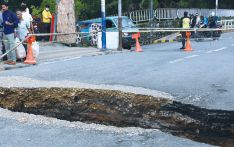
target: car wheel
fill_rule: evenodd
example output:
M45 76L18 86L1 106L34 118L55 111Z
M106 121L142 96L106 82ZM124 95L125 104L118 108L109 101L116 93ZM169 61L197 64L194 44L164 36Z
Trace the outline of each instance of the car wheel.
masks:
M131 48L131 46L129 45L123 45L123 48L126 49L130 50Z

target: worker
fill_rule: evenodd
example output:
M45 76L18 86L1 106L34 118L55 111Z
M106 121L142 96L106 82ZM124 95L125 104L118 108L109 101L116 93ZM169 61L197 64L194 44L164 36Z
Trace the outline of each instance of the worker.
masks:
M185 11L184 14L184 16L181 20L181 27L184 29L189 29L190 27L190 19L188 15L188 12ZM184 31L181 32L182 36L182 47L179 49L185 49L186 36L186 32Z
M50 12L50 8L49 5L46 5L45 9L42 13L43 20L41 21L43 21L43 25L44 33L50 33L51 23L52 16ZM49 41L49 35L44 38L48 41Z

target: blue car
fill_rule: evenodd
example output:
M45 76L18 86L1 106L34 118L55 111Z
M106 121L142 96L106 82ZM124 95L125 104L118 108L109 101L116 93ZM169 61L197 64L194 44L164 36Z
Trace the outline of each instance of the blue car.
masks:
M135 42L132 38L132 36L133 32L137 32L138 30L133 22L127 16L123 16L122 18L123 34L123 48L126 49L131 49L131 48L135 43ZM85 33L89 33L90 29L92 24L96 23L97 24L101 24L102 19L100 18L96 19L89 20L83 21L81 21L77 23L77 28L80 32ZM107 17L106 20L106 31L109 32L117 32L118 30L118 16L115 16L111 17Z

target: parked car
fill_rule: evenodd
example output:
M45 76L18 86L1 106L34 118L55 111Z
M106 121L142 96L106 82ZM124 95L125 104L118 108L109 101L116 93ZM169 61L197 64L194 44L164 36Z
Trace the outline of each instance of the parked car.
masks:
M123 34L123 48L126 49L131 49L131 48L135 43L135 42L132 38L132 36L133 32L137 32L138 30L133 22L127 16L123 16L122 18ZM100 24L101 24L102 20L103 19L99 18L97 19L88 20L84 21L81 21L77 23L77 29L81 32L85 33L89 33L90 29L91 29L91 25L95 23ZM117 32L118 30L118 16L115 16L111 17L107 17L106 20L106 31L109 32Z

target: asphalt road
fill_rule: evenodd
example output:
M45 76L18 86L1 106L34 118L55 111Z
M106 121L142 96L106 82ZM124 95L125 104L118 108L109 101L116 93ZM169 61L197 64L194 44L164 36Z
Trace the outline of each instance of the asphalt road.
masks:
M180 46L180 42L152 45L143 47L144 51L143 53L128 52L119 54L114 54L92 57L88 57L69 60L63 60L55 62L47 62L31 67L20 69L1 72L0 76L21 76L39 80L52 81L58 81L65 80L93 84L122 85L145 88L162 91L170 94L174 96L175 100L211 109L217 109L234 110L234 61L233 55L234 51L233 33L223 34L223 37L218 41L192 42L193 52L184 52L179 50Z
M173 95L175 100L196 105L202 107L213 109L217 109L234 110L234 61L233 55L234 51L234 33L223 34L223 38L217 41L192 42L193 52L184 52L179 50L181 43L171 43L143 46L144 52L142 53L129 52L91 57L75 58L44 62L38 65L24 68L0 72L2 82L4 82L4 77L8 78L12 78L12 81L19 85L21 84L16 77L20 77L29 78L40 81L52 81L50 83L62 81L77 82L93 84L120 85L130 86L162 91ZM136 129L127 128L123 133L119 133L119 128L113 129L118 131L108 131L101 126L87 127L86 125L76 128L72 123L64 121L62 122L55 119L50 119L42 117L38 122L38 116L33 116L20 113L16 115L13 113L0 109L0 129L1 133L0 142L0 146L55 146L86 146L90 147L107 146L130 146L134 147L141 146L151 147L156 146L168 146L172 147L183 146L210 146L185 139L176 137L156 130L142 130L142 132L134 135L128 135L129 132L134 134ZM85 126L90 129L80 129ZM44 123L37 124L42 120ZM31 83L32 86L37 83ZM70 126L64 125L64 123Z
M0 130L1 134L0 139L0 146L3 147L57 147L122 147L191 147L211 147L210 145L199 143L186 139L173 136L162 132L157 130L148 130L137 128L121 128L111 127L93 124L85 124L78 122L70 122L39 116L17 113L10 112L6 110L0 109Z

